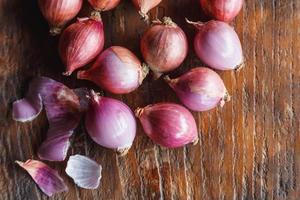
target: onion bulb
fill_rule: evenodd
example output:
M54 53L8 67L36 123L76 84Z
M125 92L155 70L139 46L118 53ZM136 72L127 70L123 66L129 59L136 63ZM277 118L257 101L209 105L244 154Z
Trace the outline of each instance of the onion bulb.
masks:
M198 57L206 64L211 67L215 69L222 70L229 70L238 69L242 67L244 62L242 48L241 43L237 34L231 26L226 23L220 21L216 21L212 20L206 23L198 22L191 22L187 20L189 24L193 24L197 28L198 32L195 37L194 41L194 45L195 51Z
M97 94L93 91L91 91L90 96L90 100L89 107L86 113L85 120L85 126L88 133L95 142L100 145L107 148L115 149L122 155L126 154L132 145L136 134L136 123L134 115L128 106L121 102L117 100L110 98L106 97L102 97Z
M228 22L232 21L238 14L240 11L243 5L243 0L200 0L200 2L201 6L205 13L217 20Z
M230 97L226 89L223 81L217 73L210 69L205 67L198 67L193 69L176 79L171 79L166 75L165 79L172 89L174 90L181 101L185 106L194 111L206 111L214 108L219 105L223 106L225 102L230 100Z
M163 22L155 21L155 24L145 32L142 38L141 43L141 52L145 61L154 73L159 76L163 73L169 72L175 69L180 66L186 57L188 52L188 45L187 38L185 34L182 29L178 26L168 17L164 17Z
M148 20L149 18L147 14L150 10L157 6L162 0L132 0L133 3L139 12L139 13L142 17L144 20Z
M99 13L94 12L92 18L81 18L75 23L71 25L66 29L64 31L61 36L59 43L59 53L62 60L66 67L66 71L63 75L71 75L73 71L87 64L93 60L102 50L104 46L104 35L103 24Z
M191 113L185 108L177 104L169 103L160 103L158 104L150 105L144 108L138 108L135 112L141 123L146 134L156 143L160 145L165 147L172 148L181 147L187 144L192 143L196 144L198 140L198 136L196 123Z
M129 93L133 91L139 87L142 83L148 72L148 67L142 65L138 58L129 50L123 47L117 46L112 46L100 54L91 68L85 71L78 72L77 77L80 79L84 79L89 80L93 82L105 90L115 94L124 94Z
M121 0L88 0L91 5L95 10L100 11L107 11L115 8L119 4Z
M39 6L42 13L45 18L48 22L50 26L50 34L52 35L56 35L60 34L62 28L67 22L75 17L79 12L82 6L82 4L83 0L38 0Z

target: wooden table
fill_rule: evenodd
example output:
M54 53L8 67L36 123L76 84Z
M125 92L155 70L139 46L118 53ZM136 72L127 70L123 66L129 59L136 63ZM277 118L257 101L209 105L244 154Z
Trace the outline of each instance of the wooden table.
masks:
M198 145L171 150L154 145L144 134L140 126L132 149L126 157L119 157L112 151L96 145L86 134L82 126L76 131L69 154L83 154L92 158L103 165L103 177L99 190L80 190L64 172L66 163L47 163L61 173L69 187L69 192L57 195L50 199L86 200L93 199L160 199L230 199L300 199L300 77L300 0L246 0L243 10L232 24L239 35L242 42L247 66L239 72L219 72L232 96L232 100L225 107L202 113L194 113L200 131L200 141ZM35 152L45 137L47 122L44 113L31 123L25 124L14 122L11 117L11 103L24 95L30 79L38 75L44 75L63 82L71 87L86 86L97 88L88 82L76 80L75 76L68 78L62 76L63 67L57 53L57 38L53 38L48 35L48 28L38 9L36 0L29 1L19 0L0 0L0 184L0 199L21 200L47 199L36 186L28 174L15 165L14 160L24 160L37 157ZM115 11L103 13L106 37L106 47L113 45L122 45L134 51L141 58L139 50L139 40L147 25L141 21L129 0L125 0ZM202 13L196 0L164 0L159 8L151 13L153 17L171 16L185 31L190 39L190 53L183 66L171 75L175 77L191 68L201 64L192 50L192 40L195 30L184 22L184 17L194 20L207 20ZM140 89L129 95L113 96L129 104L132 109L152 103L164 101L178 102L177 98L163 81L153 81L148 78ZM79 16L84 16L88 11L83 11Z

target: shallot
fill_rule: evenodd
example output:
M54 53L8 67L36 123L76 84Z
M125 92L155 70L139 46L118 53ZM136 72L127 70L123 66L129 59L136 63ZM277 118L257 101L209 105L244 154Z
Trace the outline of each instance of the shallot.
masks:
M85 126L88 133L95 142L104 147L114 149L122 155L126 154L132 145L136 134L136 122L133 114L131 110L127 105L120 101L110 98L101 96L97 94L92 90L89 97L90 101L89 107L86 113L85 120Z
M217 73L210 69L205 67L198 67L191 70L185 74L180 77L175 79L171 79L166 75L165 79L172 89L174 90L181 101L185 106L194 111L206 111L211 109L219 105L223 106L226 100L227 102L230 98L230 97L226 89L223 81Z
M77 22L71 25L66 29L64 31L61 36L59 43L59 53L62 60L66 67L66 71L63 75L71 75L73 71L87 64L93 60L102 50L104 46L104 35L103 24L99 13L93 12L91 18L79 18Z
M195 51L198 57L206 64L211 67L215 69L222 70L229 70L238 69L242 67L244 61L242 48L241 43L237 34L231 26L226 23L220 21L216 21L212 20L206 23L198 22L192 22L187 20L189 24L193 24L197 28L198 32L195 37L194 41L194 45Z
M88 0L91 5L95 10L100 11L107 11L115 8L119 4L121 0Z
M241 9L243 5L243 1L245 0L200 0L200 2L201 6L205 13L209 15L215 19L218 20L226 22L230 22L231 21L237 16Z
M45 18L48 22L50 26L50 32L52 35L56 35L60 34L62 28L67 22L75 17L79 12L82 6L83 0L38 0L39 6L42 13Z
M78 79L84 79L92 81L105 90L117 94L124 94L129 93L133 91L139 87L148 73L148 67L142 64L136 56L129 50L123 47L117 46L112 46L99 55L95 62L91 68L85 71L79 71L77 75Z
M169 72L179 67L186 57L188 52L188 45L187 38L185 34L182 29L178 26L168 17L164 17L163 22L159 21L155 21L153 26L146 31L143 36L141 42L141 52L144 58L144 59L151 69L156 75L158 77L163 73Z
M149 18L149 16L147 14L150 10L157 6L162 0L132 0L133 3L139 12L139 13L142 17L143 19L147 21Z
M149 105L144 108L139 108L134 112L139 119L143 127L146 134L156 143L165 147L174 148L183 146L187 144L192 143L196 144L198 140L198 136L196 123L191 113L185 108L177 104L171 103L158 103L160 104Z

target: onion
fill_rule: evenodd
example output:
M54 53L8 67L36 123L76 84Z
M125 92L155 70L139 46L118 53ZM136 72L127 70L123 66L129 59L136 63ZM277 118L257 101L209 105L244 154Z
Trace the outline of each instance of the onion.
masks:
M93 60L102 50L104 46L104 35L103 24L100 16L98 12L93 12L92 18L81 18L75 23L71 25L66 29L64 31L61 36L59 43L59 50L60 56L62 60L65 65L67 70L63 75L71 75L73 71L85 65Z
M120 0L88 0L91 5L95 10L100 11L107 11L112 9L116 7L120 2Z
M156 20L155 25L148 29L143 36L141 42L141 51L144 58L146 62L155 74L156 73L158 77L163 73L169 72L179 67L184 60L187 55L188 49L188 45L187 38L185 34L182 29L178 26L168 17L164 17L162 22Z
M84 79L89 80L93 82L107 91L117 94L123 94L132 92L140 86L146 76L148 72L148 67L142 65L138 58L129 50L123 47L117 46L112 46L99 55L92 67L88 70L78 72L78 79Z
M198 67L191 70L177 79L171 79L166 75L165 79L172 89L174 90L181 101L185 106L194 111L206 111L216 107L218 105L224 106L225 101L230 101L230 97L228 93L222 80L218 74L212 70L208 68L202 67Z
M141 15L144 20L148 20L149 18L147 14L150 10L157 6L162 0L132 0L133 3L138 10L140 15Z
M228 22L232 21L238 14L240 11L243 5L243 0L200 0L200 2L201 6L205 13L218 20Z
M234 29L226 23L212 20L206 23L198 22L193 22L186 20L193 25L199 30L194 40L194 45L195 51L198 57L206 64L211 67L215 69L222 70L227 70L238 69L243 67L243 54L241 44L238 36Z
M180 147L190 143L196 144L198 140L198 136L196 123L191 113L185 108L177 104L169 103L160 103L158 104L150 105L144 108L139 108L135 111L136 115L140 120L146 134L156 143L162 146L172 148Z
M110 98L106 97L102 97L94 93L96 92L91 91L90 96L90 102L89 107L86 114L85 121L85 126L88 133L95 142L102 146L107 148L116 149L118 153L122 155L126 154L132 145L136 134L136 122L133 114L129 107L123 103L117 100Z
M51 35L56 35L60 34L62 28L65 24L67 22L75 17L79 12L82 6L82 0L38 0L39 6L42 13L45 18L48 22L50 26L50 31Z

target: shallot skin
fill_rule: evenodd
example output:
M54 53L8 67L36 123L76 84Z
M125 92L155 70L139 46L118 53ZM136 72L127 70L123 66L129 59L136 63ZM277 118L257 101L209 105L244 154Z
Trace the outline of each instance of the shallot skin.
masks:
M164 17L163 22L158 22L146 31L143 36L141 42L141 52L146 62L154 73L164 73L169 72L179 67L186 57L188 52L188 45L187 38L185 34L182 29L178 26L168 17Z
M50 26L50 32L52 35L56 35L60 33L61 29L61 27L65 25L68 21L74 18L79 12L82 6L83 0L38 0L39 6L42 13L45 18L48 22Z
M213 68L219 70L231 70L240 68L244 61L242 46L238 36L234 29L231 26L224 22L211 20L210 22L204 23L199 22L197 23L191 22L198 30L194 40L194 45L195 51L197 55L204 63Z
M200 0L200 4L205 13L217 20L223 21L226 22L231 22L239 13L242 8L243 4L243 0Z
M59 53L62 60L66 67L66 71L63 75L71 75L73 71L87 64L93 60L102 50L104 46L104 35L103 24L99 14L98 16L97 13L93 13L97 15L88 18L84 18L78 19L78 21L67 28L63 32L60 38L59 45Z
M181 147L187 144L192 143L196 143L198 140L198 136L196 123L191 113L187 109L180 105L172 103L160 103L156 104L150 105L144 108L140 108L135 111L136 115L139 119L141 123L146 134L156 143L162 146L170 148L174 148Z
M140 15L146 20L148 19L148 17L147 13L152 9L158 5L162 0L132 0L133 3L138 10Z
M136 133L136 123L134 115L128 106L122 102L111 98L106 97L102 97L95 93L91 92L90 103L89 107L86 113L85 120L85 126L88 133L95 142L104 147L112 149L116 149L120 152L125 151L130 148L134 140Z
M223 80L221 78L217 73L210 69L205 67L196 67L178 78L174 79L170 79L166 76L165 79L172 89L174 90L181 101L185 106L194 111L207 111L214 108L219 105L223 106L225 102L229 100L229 96L224 84Z
M115 94L126 94L131 92L138 88L142 83L148 72L148 67L142 65L139 59L129 50L123 47L117 46L112 46L104 51L100 54L91 68L85 71L79 71L77 75L78 79L84 79L89 80L93 82L105 90Z
M88 0L91 5L95 10L100 11L107 11L113 9L118 6L121 0Z

